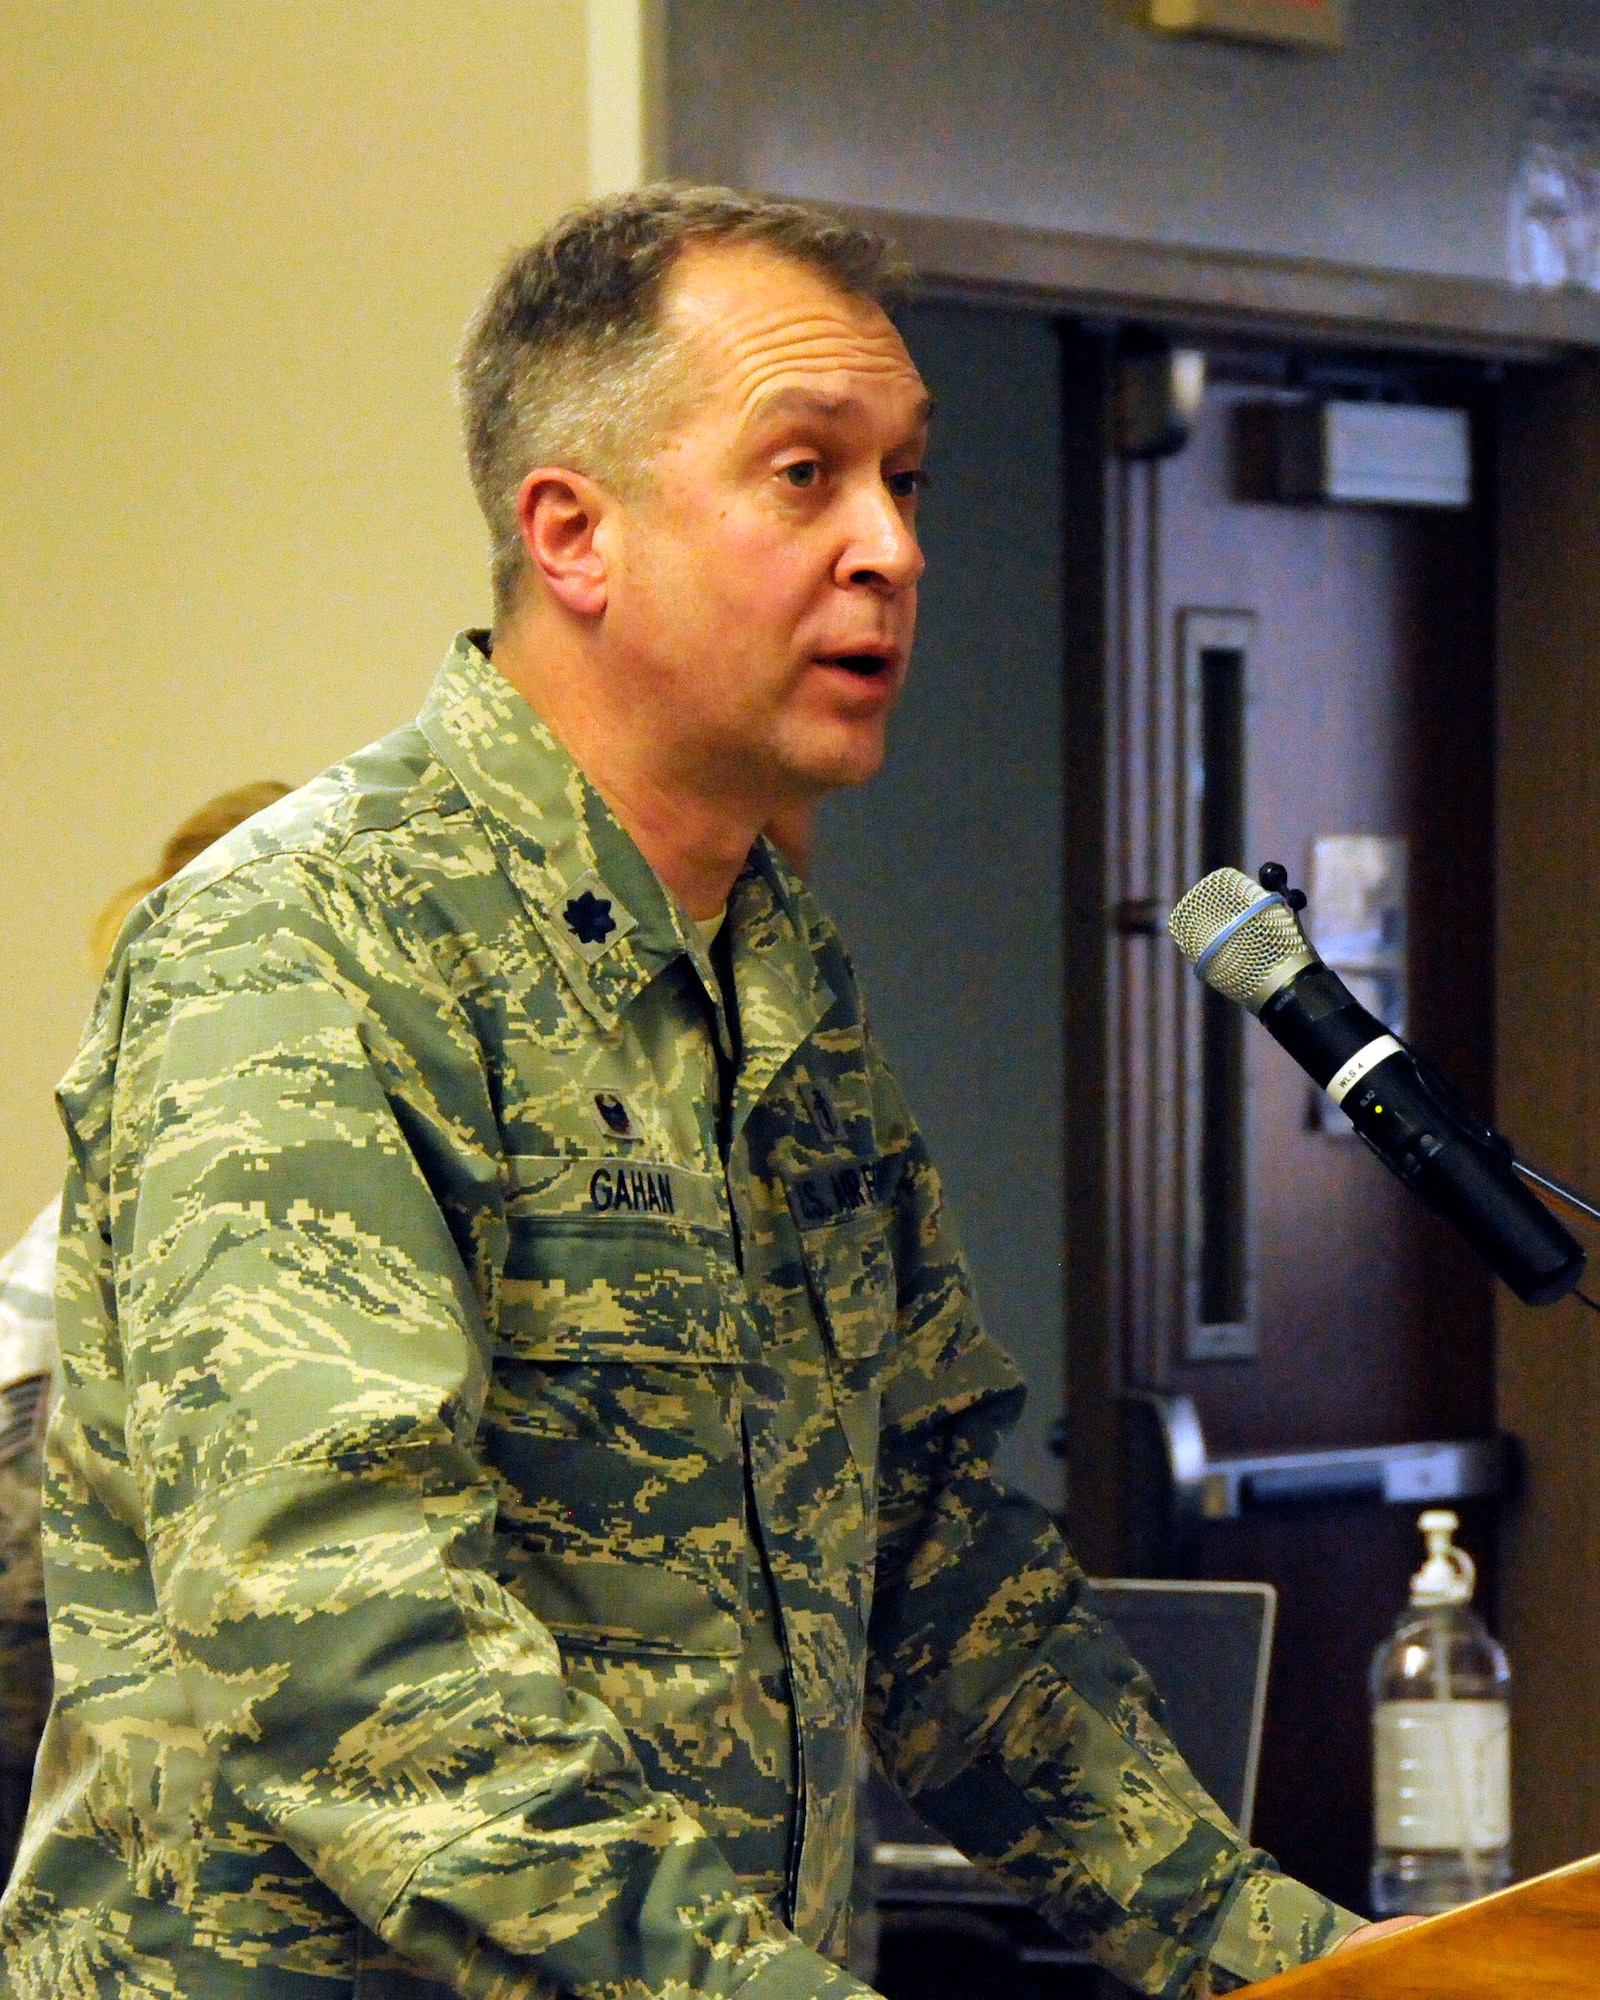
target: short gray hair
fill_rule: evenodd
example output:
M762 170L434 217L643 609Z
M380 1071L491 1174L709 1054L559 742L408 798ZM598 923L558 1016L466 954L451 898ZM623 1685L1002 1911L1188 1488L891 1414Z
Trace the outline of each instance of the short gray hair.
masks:
M511 257L469 321L458 359L458 387L469 470L490 534L496 612L508 610L527 565L515 505L526 474L544 463L579 471L626 495L638 490L652 445L683 410L686 388L678 342L663 323L660 309L664 280L683 251L700 244L755 245L810 268L846 293L886 304L908 287L910 271L878 233L806 204L750 196L722 188L659 184L586 204L567 213L538 241Z

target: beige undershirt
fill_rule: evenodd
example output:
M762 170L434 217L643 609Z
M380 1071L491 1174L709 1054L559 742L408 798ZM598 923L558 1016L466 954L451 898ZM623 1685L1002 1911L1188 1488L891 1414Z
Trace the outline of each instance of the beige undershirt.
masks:
M722 909L709 918L693 920L708 951L712 945L726 918L727 908L726 903Z

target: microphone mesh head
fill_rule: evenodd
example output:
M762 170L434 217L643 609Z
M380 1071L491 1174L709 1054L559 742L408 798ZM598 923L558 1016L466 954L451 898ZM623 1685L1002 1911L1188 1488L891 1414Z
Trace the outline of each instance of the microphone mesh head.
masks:
M1243 872L1232 867L1216 870L1191 888L1170 912L1169 929L1180 949L1191 962L1197 962L1225 924L1261 903L1260 914L1239 926L1204 972L1205 983L1226 997L1255 1009L1289 974L1315 959L1293 913Z

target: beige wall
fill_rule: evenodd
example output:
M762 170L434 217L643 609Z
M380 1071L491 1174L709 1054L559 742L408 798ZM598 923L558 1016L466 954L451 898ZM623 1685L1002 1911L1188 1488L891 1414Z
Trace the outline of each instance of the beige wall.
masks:
M606 118L601 160L626 157L630 111L587 89L585 54L595 28L580 0L272 0L0 0L0 66L8 100L0 131L0 258L6 302L0 361L0 453L6 501L0 544L5 758L0 794L0 1247L55 1187L64 1157L49 1092L72 1050L92 991L83 935L106 893L149 868L168 827L213 791L261 775L297 780L411 714L456 628L486 615L480 527L459 461L449 364L462 322L502 253L584 192L591 173L591 95ZM630 5L601 0L599 46L627 54Z

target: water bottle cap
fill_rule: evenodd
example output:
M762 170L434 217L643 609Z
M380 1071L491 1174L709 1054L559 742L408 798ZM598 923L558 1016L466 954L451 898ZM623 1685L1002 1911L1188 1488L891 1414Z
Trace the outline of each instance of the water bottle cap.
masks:
M1469 1554L1454 1545L1452 1538L1459 1525L1458 1517L1451 1510L1428 1510L1420 1516L1419 1526L1426 1540L1428 1555L1422 1567L1411 1579L1411 1601L1414 1606L1423 1607L1470 1603L1475 1583L1475 1566Z

